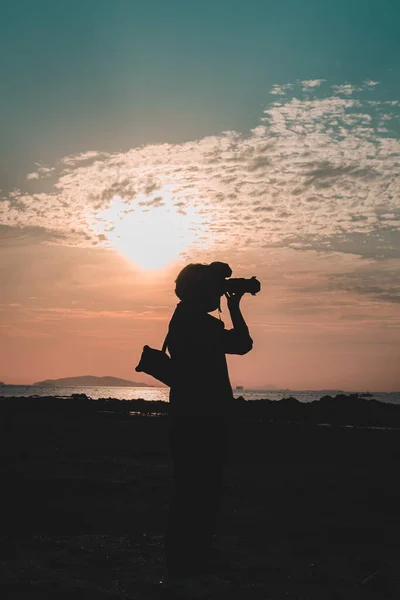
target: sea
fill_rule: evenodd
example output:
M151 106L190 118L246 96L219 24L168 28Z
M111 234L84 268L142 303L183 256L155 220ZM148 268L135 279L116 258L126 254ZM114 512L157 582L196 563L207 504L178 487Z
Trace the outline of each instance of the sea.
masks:
M74 394L86 394L90 399L111 398L123 400L142 399L149 401L169 401L169 388L163 387L120 387L88 386L74 387L2 385L0 389L0 397L26 397L49 396L68 397ZM315 401L326 395L334 396L341 393L350 394L355 392L340 390L292 390L286 389L278 390L256 389L233 389L234 398L240 396L249 401L254 400L266 399L277 401L291 396L304 403ZM400 404L400 392L378 392L368 392L367 398L387 403ZM361 390L358 394L365 394ZM203 393L207 393L206 387ZM187 395L190 396L190 388Z

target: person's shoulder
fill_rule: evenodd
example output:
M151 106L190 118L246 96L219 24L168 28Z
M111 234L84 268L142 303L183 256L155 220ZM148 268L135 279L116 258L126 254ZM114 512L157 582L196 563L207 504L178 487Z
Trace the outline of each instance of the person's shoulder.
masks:
M182 328L188 327L195 330L214 331L223 330L225 326L223 321L208 313L197 314L192 311L182 303L179 303L170 322L170 327L173 328L177 327Z

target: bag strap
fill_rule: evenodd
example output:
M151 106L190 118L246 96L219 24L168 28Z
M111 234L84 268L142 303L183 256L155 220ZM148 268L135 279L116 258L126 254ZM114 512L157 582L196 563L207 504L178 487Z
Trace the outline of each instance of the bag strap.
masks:
M162 348L162 352L166 353L166 350L168 341L169 331L168 332L165 338Z
M175 309L168 326L168 331L163 344L162 348L162 352L166 353L167 346L168 344L169 330L171 322L174 317L178 307L180 303L179 302L177 306Z

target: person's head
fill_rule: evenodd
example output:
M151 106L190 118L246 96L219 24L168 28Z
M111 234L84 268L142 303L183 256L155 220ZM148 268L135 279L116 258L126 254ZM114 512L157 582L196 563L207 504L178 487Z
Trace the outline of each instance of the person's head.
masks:
M210 312L220 308L220 299L225 290L224 286L225 278L230 276L232 272L229 266L225 263L220 263L214 262L209 265L200 263L192 263L184 267L180 272L175 282L175 292L179 299L198 310L206 312Z

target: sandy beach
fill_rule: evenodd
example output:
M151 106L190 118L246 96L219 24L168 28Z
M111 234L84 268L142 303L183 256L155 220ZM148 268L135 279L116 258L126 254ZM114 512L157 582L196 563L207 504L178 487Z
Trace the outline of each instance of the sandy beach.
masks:
M53 410L35 400L1 402L2 509L3 523L0 539L0 589L5 599L125 598L150 600L160 597L160 582L164 576L163 543L172 479L167 442L168 417L134 416L112 410L102 412L89 403L59 403L53 398ZM399 447L400 431L381 428L353 427L257 418L232 419L230 452L216 546L224 552L230 565L224 571L236 584L231 598L312 599L399 598L400 589L400 524Z

